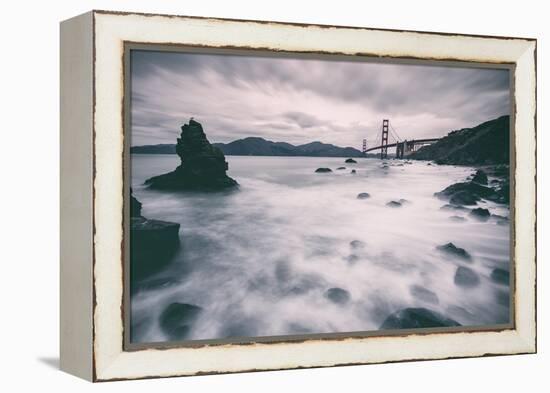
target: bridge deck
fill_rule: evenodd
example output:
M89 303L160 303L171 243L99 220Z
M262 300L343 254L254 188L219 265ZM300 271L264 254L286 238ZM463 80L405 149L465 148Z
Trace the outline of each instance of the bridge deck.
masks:
M421 139L406 141L408 143L418 144L427 143L432 143L437 141L441 138L427 138L425 139ZM383 146L382 145L366 149L364 152L366 153L372 151L381 149L384 147L389 147L387 148L395 147L399 144L404 142L405 141L401 142L398 142L390 144Z

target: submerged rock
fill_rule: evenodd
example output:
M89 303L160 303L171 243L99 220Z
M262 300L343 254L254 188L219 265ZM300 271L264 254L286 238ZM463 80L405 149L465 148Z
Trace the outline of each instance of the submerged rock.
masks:
M366 247L366 243L360 240L354 240L350 242L350 247L353 249L362 249Z
M487 221L490 217L490 213L488 209L480 208L474 208L469 214L469 215L481 221Z
M354 164L358 162L357 161L351 158L349 158L345 160L345 163L350 163Z
M370 194L366 192L362 192L357 195L357 199L366 199L370 198Z
M182 340L188 335L193 325L201 314L203 310L202 308L195 305L183 303L172 303L161 314L159 322L163 332L167 335L170 340Z
M325 297L327 298L334 303L339 304L344 304L350 301L350 296L349 292L343 289L339 288L329 288L325 293Z
M471 256L465 249L458 247L456 247L453 243L449 242L449 243L442 245L436 247L436 249L445 253L464 260L469 261L471 260Z
M491 273L490 277L493 282L504 285L509 285L510 281L510 278L509 271L504 269L499 268L495 268Z
M381 330L392 329L402 329L427 328L462 326L456 321L446 317L434 311L424 308L407 308L396 312L387 317L380 327Z
M391 201L387 203L386 202L386 206L394 208L398 208L402 206L402 203L397 201Z
M351 173L352 174L356 174L356 170L355 169L351 170L350 174Z
M130 228L130 243L131 253L130 274L132 282L140 280L158 272L168 265L172 257L179 248L179 232L180 224L171 222L149 219L142 217L132 217Z
M456 222L463 222L467 220L464 217L460 216L458 216L454 215L454 216L449 217L450 220Z
M477 170L473 177L472 178L472 182L479 183L477 184L487 185L488 183L488 178L486 174L483 170Z
M333 171L329 168L322 167L317 169L314 171L317 173L326 173L331 172Z
M411 295L418 299L428 303L437 304L439 303L439 300L437 296L433 291L429 290L428 289L418 285L414 285L410 287L410 291Z
M337 170L344 170L347 168L345 167L338 167Z
M457 205L445 204L439 209L442 210L449 210L460 211L464 211L469 210L463 206Z
M468 287L472 287L478 285L480 281L479 276L471 269L467 267L460 266L456 270L454 278L454 283L459 286Z
M202 125L195 120L191 119L188 124L182 125L180 138L177 139L176 151L182 163L172 172L150 178L144 183L153 189L166 190L211 191L216 191L234 188L238 186L237 182L226 174L228 168L228 164L222 151L218 148L210 144L203 130Z

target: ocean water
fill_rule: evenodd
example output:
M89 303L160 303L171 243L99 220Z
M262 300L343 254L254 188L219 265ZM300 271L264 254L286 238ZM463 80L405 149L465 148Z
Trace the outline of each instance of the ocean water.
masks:
M509 269L510 227L494 218L481 222L470 218L466 212L440 210L445 203L432 194L473 174L474 168L430 165L424 162L387 161L387 169L379 159L357 159L358 164L345 164L343 158L279 157L226 157L229 164L228 174L239 182L241 188L235 192L210 194L156 191L148 190L143 184L146 178L173 170L180 163L177 155L132 155L131 181L134 194L143 204L142 214L146 217L180 223L181 248L169 267L132 294L131 303L132 326L137 326L132 337L137 342L162 342L168 340L159 325L159 316L170 303L177 302L201 306L203 310L186 339L190 340L298 334L366 331L376 330L391 313L407 307L426 307L468 326L507 323L509 318L509 287L492 281L490 275L494 268ZM455 285L454 276L458 266L467 266L476 272L480 280L477 286L466 287ZM469 263L442 254L436 247L449 242L463 248L473 256ZM344 304L332 302L325 293L329 288L341 288L349 292L349 301ZM509 216L509 206L483 201L481 206L500 216ZM385 206L390 200L407 199L399 209ZM317 167L332 167L333 173L314 173ZM356 199L362 191L371 194L369 199ZM462 216L466 220L456 221L450 216Z

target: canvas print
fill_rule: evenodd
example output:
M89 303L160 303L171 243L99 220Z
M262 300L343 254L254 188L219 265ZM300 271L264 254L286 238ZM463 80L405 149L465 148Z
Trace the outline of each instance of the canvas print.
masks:
M364 58L305 57L254 53L222 53L152 49L131 49L126 77L129 109L126 136L129 141L128 200L129 272L129 341L136 344L183 343L196 341L299 337L340 333L381 335L404 331L488 329L507 326L512 322L511 283L513 264L511 257L510 163L511 69L484 65L374 61Z

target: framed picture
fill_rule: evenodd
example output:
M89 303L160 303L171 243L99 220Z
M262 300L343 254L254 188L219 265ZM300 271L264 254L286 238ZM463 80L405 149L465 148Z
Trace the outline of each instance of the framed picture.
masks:
M536 352L536 39L451 34L94 11L61 23L61 369L89 380L98 381L528 353Z

